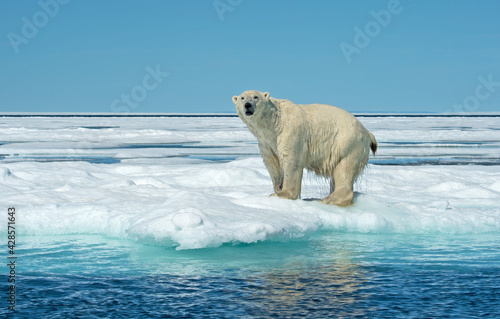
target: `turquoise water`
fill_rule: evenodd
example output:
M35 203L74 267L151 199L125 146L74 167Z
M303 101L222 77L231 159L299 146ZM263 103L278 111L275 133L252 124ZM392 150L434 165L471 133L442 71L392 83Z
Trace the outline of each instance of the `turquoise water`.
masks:
M500 316L500 241L498 234L468 235L401 235L363 234L323 231L315 234L307 240L288 242L266 242L254 244L226 245L211 249L178 251L173 249L144 245L125 240L100 236L28 236L21 238L23 244L18 247L18 266L16 318L178 318L182 317L203 318L275 318L305 317L312 318L407 318L452 317L467 318Z

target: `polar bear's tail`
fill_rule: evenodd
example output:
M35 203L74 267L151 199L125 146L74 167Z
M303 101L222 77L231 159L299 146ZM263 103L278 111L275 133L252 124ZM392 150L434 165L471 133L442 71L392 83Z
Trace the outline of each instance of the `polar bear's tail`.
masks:
M377 150L378 145L376 140L374 136L374 135L369 132L371 140L370 147L370 149L372 150L374 157Z

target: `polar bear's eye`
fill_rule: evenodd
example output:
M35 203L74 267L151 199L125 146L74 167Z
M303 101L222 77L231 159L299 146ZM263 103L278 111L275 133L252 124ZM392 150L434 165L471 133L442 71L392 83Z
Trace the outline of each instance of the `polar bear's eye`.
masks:
M244 100L244 97L242 96L239 98L242 100Z
M254 99L257 100L258 98L258 96L254 96Z

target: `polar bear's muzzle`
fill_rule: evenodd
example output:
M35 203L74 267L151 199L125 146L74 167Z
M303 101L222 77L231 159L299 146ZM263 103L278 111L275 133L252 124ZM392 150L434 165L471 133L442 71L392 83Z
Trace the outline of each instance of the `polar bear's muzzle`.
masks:
M247 102L244 105L245 114L246 116L250 116L254 114L255 110L255 107L253 103Z

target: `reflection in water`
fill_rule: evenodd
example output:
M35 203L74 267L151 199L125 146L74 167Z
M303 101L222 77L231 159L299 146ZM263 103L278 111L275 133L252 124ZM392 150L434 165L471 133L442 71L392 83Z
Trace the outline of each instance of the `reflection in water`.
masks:
M350 251L331 251L329 258L321 258L321 264L317 260L312 264L303 260L282 265L279 269L269 270L261 274L255 274L248 279L248 311L250 315L257 316L286 317L300 317L305 316L322 317L333 316L337 317L348 316L364 316L369 309L356 305L369 298L370 294L366 292L366 272L353 261Z

